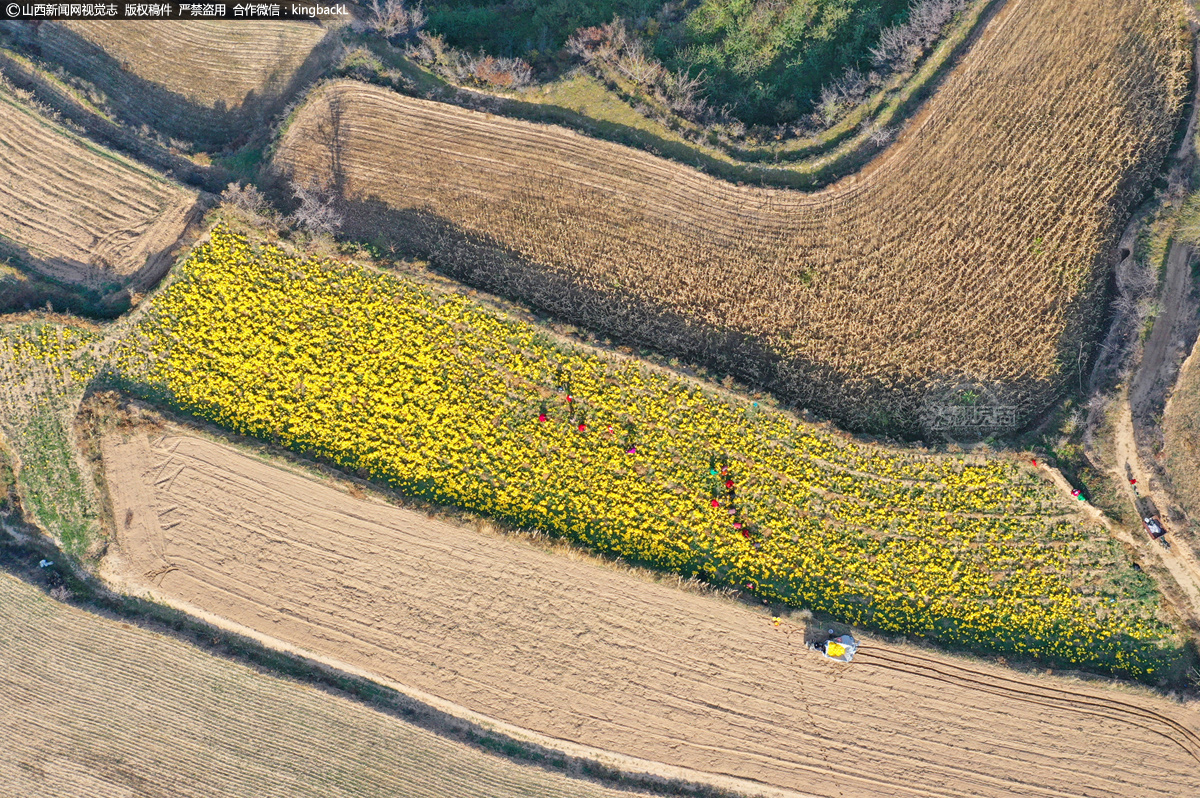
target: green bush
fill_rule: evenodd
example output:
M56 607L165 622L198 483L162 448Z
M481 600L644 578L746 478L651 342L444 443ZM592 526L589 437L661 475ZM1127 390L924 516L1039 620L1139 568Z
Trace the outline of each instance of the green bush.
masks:
M793 0L774 2L770 0L704 0L679 25L660 36L655 51L669 68L707 75L707 100L716 107L728 105L734 115L749 124L775 124L791 120L813 107L822 87L849 68L869 67L870 51L883 29L904 19L909 0Z
M812 109L822 87L850 68L869 68L870 52L883 29L904 20L910 0L703 0L684 15L659 15L666 4L658 0L447 0L428 8L429 28L454 47L501 56L521 57L534 62L561 49L569 36L579 28L603 24L620 15L648 41L658 59L671 69L705 77L705 98L716 108L727 107L734 116L749 124L775 124L793 120Z
M440 0L426 6L429 30L445 37L447 43L455 47L472 51L479 50L501 57L528 57L532 51L543 53L561 49L570 35L579 28L603 24L618 16L631 21L655 14L664 5L663 0L494 0Z

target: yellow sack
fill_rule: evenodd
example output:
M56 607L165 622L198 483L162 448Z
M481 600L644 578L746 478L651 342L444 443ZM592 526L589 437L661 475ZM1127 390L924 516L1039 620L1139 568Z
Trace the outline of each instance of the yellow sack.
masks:
M826 649L826 654L831 657L839 657L844 655L846 650L842 644L835 642L828 642Z

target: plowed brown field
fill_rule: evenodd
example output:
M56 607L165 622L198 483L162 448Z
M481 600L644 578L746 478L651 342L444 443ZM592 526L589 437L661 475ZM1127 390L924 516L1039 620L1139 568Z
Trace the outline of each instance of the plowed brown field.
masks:
M921 418L953 388L971 387L1019 410L1018 423L1047 405L1077 362L1100 310L1110 246L1128 207L1164 154L1186 89L1189 52L1174 0L1010 0L917 120L868 171L815 194L727 184L680 164L559 129L423 101L355 82L335 83L314 96L283 136L276 163L302 180L329 180L352 200L349 232L371 240L383 234L427 254L455 276L600 329L727 368L859 428L918 429Z
M155 278L167 267L166 254L177 241L196 211L197 195L147 169L74 136L0 88L0 245L27 267L61 282L95 288L118 285L140 277Z
M519 798L618 798L630 795L492 757L348 700L213 657L186 644L50 600L41 591L0 572L0 796L25 798L275 798L309 796L316 798Z
M174 432L156 439L107 437L101 445L118 532L104 569L118 584L218 616L291 646L374 674L549 737L698 771L736 777L809 794L852 796L1018 796L1032 798L1200 794L1200 712L1153 696L1084 685L1074 680L1016 674L1000 667L868 642L849 668L823 660L805 649L802 629L740 605L658 584L584 560L566 558L508 538L490 537L373 500L356 500L332 487L192 435Z
M207 145L217 145L246 136L265 123L298 86L318 73L322 50L319 46L329 31L316 23L260 20L252 24L230 21L116 21L48 22L34 29L21 31L20 41L33 53L69 70L98 87L117 116L134 125L148 124L163 133Z

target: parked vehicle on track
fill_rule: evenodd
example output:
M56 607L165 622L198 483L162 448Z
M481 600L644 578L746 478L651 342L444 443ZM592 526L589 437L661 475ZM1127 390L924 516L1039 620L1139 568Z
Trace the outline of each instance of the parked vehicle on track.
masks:
M1170 542L1165 539L1167 531L1158 518L1152 517L1143 517L1142 521L1145 529L1152 539L1156 540L1166 549L1170 550Z

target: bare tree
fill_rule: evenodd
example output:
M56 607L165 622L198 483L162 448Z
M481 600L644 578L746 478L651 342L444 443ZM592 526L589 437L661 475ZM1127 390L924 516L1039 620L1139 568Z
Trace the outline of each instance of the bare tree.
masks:
M703 123L728 116L713 110L701 96L706 77L703 72L693 76L685 70L672 72L654 58L645 42L630 31L625 21L618 17L608 24L579 29L567 40L566 49L568 53L578 58L596 74L603 78L607 69L627 78L675 113L691 121Z
M635 83L651 88L660 79L664 77L665 71L661 64L646 52L646 48L640 40L634 40L619 57L616 62L616 68Z
M427 22L427 17L420 3L410 8L404 0L371 0L372 15L369 24L370 28L378 32L393 43L404 41L417 36Z
M449 60L450 49L440 35L431 35L424 31L420 31L416 34L415 41L407 47L407 55L420 63L428 65L443 64Z
M313 180L304 186L293 182L293 196L300 201L300 206L289 218L292 223L312 233L333 235L340 229L344 221L343 215L334 208L335 196L330 187Z
M461 81L468 80L485 85L506 88L518 88L528 85L532 80L532 68L524 60L517 58L499 58L487 55L464 57L456 67L456 78Z
M894 137L896 132L894 128L882 126L877 123L871 126L868 137L872 144L879 146L883 146L891 142Z
M956 15L967 7L969 0L914 0L905 22L884 30L876 47L872 49L873 62L877 68L892 71L901 71L911 68L924 53L939 37L943 29Z
M243 185L239 182L230 182L221 195L222 202L230 204L242 210L256 215L264 213L268 207L268 202L255 186L251 184Z
M869 79L856 69L850 69L837 80L823 87L816 109L816 112L826 126L831 125L852 108L863 100L870 85Z

